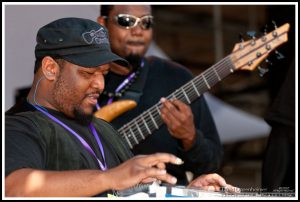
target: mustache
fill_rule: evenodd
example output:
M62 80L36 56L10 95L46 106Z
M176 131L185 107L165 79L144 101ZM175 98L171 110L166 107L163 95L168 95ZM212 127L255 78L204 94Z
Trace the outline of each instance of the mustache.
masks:
M145 42L140 40L135 40L137 41L133 40L129 40L128 42L127 40L127 44L132 45L145 45Z
M99 98L100 94L102 94L103 90L98 90L88 93L85 94L85 98L88 97L95 97Z

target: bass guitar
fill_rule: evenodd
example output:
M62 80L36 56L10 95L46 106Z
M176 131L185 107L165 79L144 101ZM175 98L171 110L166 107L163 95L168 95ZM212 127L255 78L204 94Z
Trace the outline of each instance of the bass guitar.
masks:
M237 70L253 70L274 50L280 45L286 42L288 39L287 33L289 29L290 25L287 23L257 39L252 39L244 42L238 43L234 46L233 52L205 71L166 97L168 99L177 99L187 104L191 104L195 100L200 97L203 93L210 89L227 76ZM121 127L118 131L128 144L131 149L150 135L163 124L160 114L160 109L162 104L159 102L148 109L125 125ZM130 100L120 100L106 106L95 112L95 116L105 120L110 121L121 114L135 107L136 103Z

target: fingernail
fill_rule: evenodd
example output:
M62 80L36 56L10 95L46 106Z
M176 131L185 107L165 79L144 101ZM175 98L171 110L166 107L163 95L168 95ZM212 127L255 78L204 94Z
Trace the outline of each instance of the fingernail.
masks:
M165 170L159 170L159 173L162 174L166 174L168 172Z
M241 189L236 187L235 188L235 192L237 193L241 193Z
M175 163L178 165L182 165L184 162L181 160L183 159L177 158Z
M215 188L212 186L208 186L207 191L215 191Z
M173 177L172 176L171 182L172 184L176 184L177 180L177 178Z
M162 101L162 103L166 101L166 98L162 97L160 100L161 103Z

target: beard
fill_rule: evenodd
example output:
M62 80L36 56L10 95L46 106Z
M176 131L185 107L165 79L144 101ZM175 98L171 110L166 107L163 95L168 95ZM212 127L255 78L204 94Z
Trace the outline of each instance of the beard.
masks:
M85 126L90 124L92 122L93 118L93 113L87 114L83 112L80 108L74 108L74 111L73 112L75 121L81 125L85 125Z
M63 79L61 75L59 75L57 79L57 81L54 85L54 89L52 97L53 97L53 101L57 109L68 117L73 119L78 123L82 125L89 125L91 122L93 118L93 113L89 113L85 112L84 111L80 106L80 102L74 103L73 100L79 99L77 100L83 99L76 95L76 91L71 88L66 82L64 78Z
M125 57L125 58L129 63L131 67L130 72L134 72L140 67L142 59L142 56L135 54L131 54Z

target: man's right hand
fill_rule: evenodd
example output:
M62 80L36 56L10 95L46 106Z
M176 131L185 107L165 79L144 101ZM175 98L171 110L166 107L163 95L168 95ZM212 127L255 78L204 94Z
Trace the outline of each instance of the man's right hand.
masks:
M150 155L138 155L116 167L107 171L106 173L109 177L111 185L111 189L116 190L120 190L129 188L140 183L148 183L157 180L168 182L166 183L176 184L177 180L176 178L168 174L165 169L165 163L172 163L178 165L182 164L183 162L182 160L171 154L163 153L157 153Z

